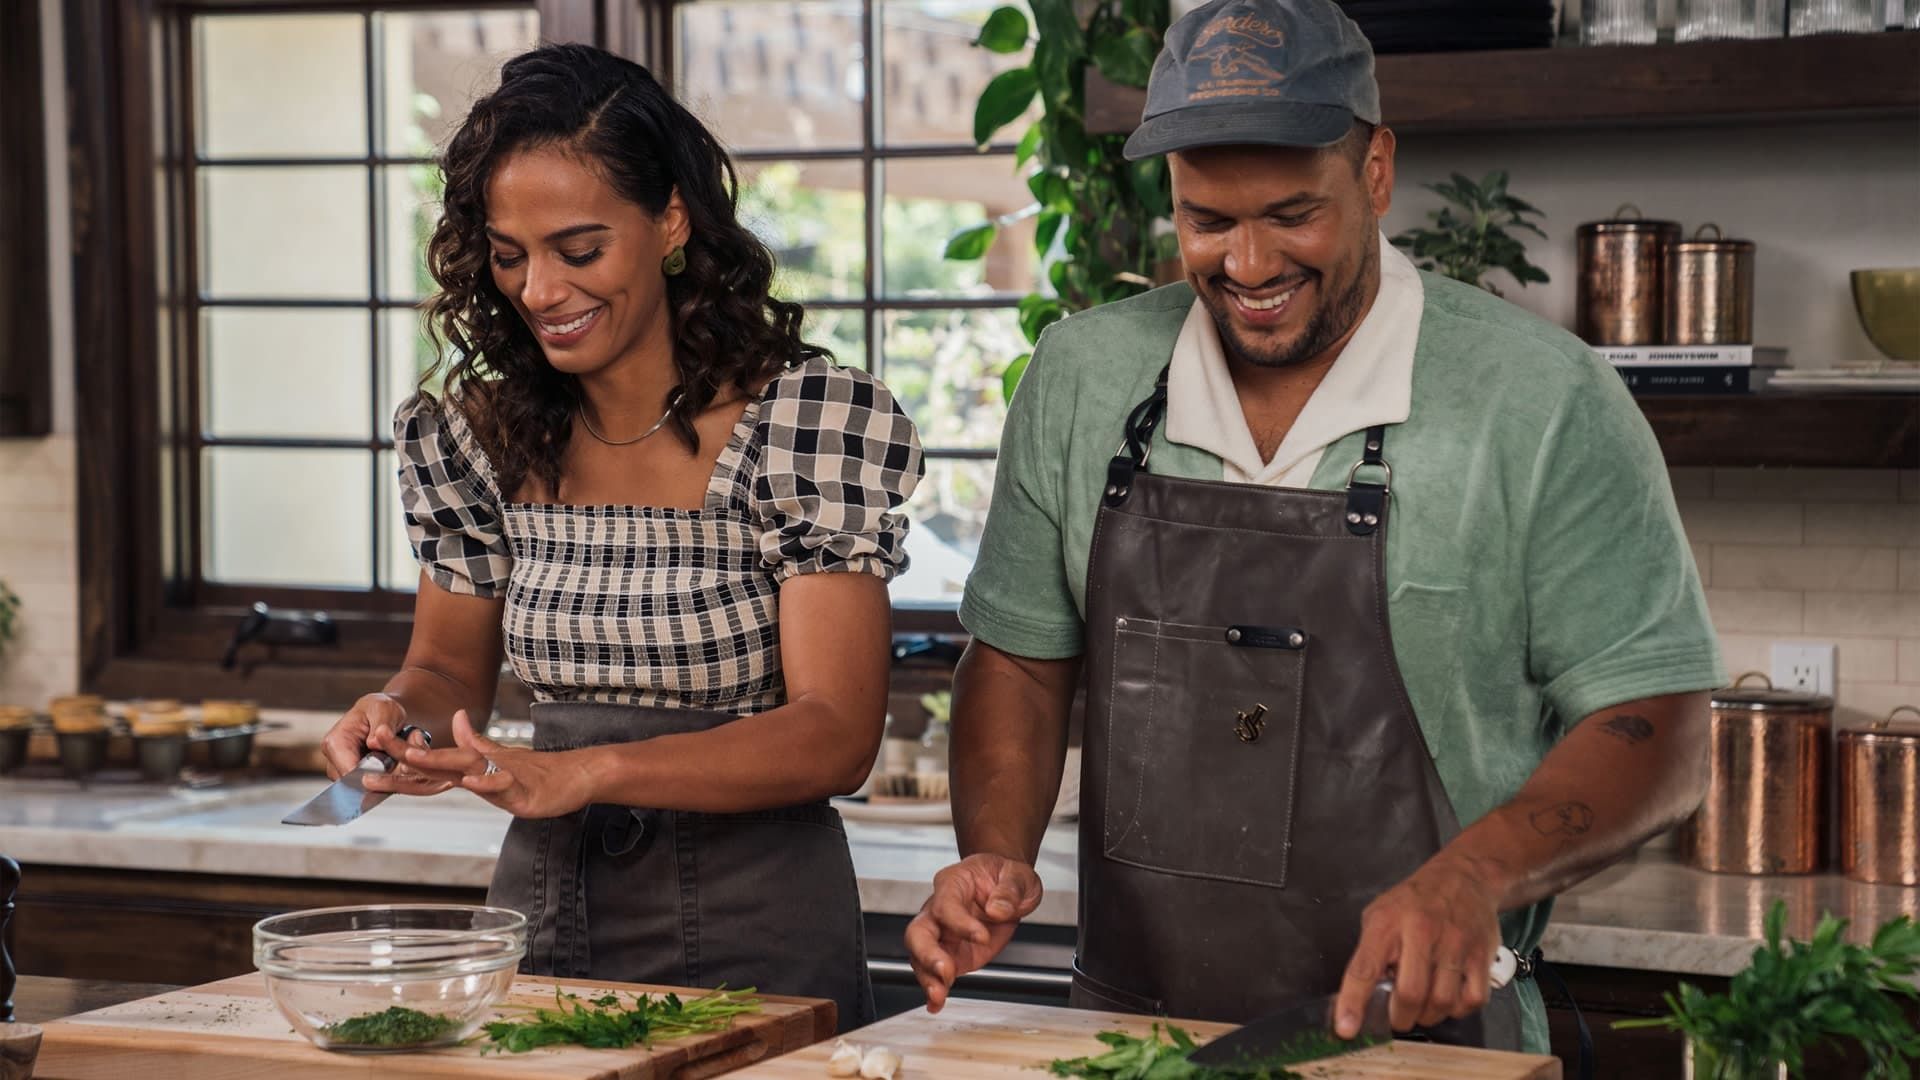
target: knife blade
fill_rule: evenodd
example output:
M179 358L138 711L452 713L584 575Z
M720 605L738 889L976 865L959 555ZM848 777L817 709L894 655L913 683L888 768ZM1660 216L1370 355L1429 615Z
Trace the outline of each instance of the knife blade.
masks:
M342 825L354 820L388 798L389 792L368 792L363 784L368 776L386 774L394 767L394 759L381 751L369 751L354 769L343 775L312 799L282 820L283 824L307 826Z
M1339 994L1313 998L1257 1019L1202 1046L1187 1058L1194 1065L1221 1067L1243 1064L1292 1064L1300 1060L1317 1060L1350 1053L1394 1038L1389 1013L1393 982L1385 979L1376 985L1365 1003L1360 1032L1353 1040L1342 1040L1334 1031L1333 1009ZM1496 989L1509 983L1519 967L1516 955L1503 945L1491 966L1491 986Z

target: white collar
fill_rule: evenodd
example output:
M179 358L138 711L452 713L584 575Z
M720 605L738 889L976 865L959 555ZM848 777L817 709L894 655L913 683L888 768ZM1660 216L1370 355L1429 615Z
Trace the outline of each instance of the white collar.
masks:
M1207 451L1224 460L1228 480L1265 484L1291 480L1290 486L1306 486L1305 478L1290 475L1309 462L1316 465L1324 448L1346 435L1374 425L1403 423L1410 415L1414 358L1424 301L1424 286L1412 262L1380 235L1380 287L1372 306L1289 430L1271 461L1261 461L1238 397L1215 325L1204 305L1195 299L1170 357L1166 439Z

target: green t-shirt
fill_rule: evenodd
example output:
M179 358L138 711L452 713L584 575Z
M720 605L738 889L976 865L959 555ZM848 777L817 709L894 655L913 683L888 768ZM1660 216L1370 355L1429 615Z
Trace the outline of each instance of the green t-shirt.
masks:
M1512 798L1557 739L1584 716L1627 700L1720 687L1725 680L1697 573L1676 511L1660 449L1619 376L1574 336L1476 288L1423 273L1425 297L1414 361L1411 416L1387 431L1384 453L1394 472L1386 578L1395 657L1441 779L1463 826ZM1072 316L1045 331L1006 418L989 519L959 614L970 633L1002 651L1035 659L1081 654L1088 554L1108 463L1122 442L1124 419L1167 363L1194 296L1183 284ZM1151 453L1156 474L1222 480L1222 461L1206 451L1166 441L1164 425ZM1314 473L1312 488L1338 491L1362 452L1357 431L1330 445ZM1507 943L1524 953L1538 943L1551 903L1503 917ZM1536 990L1523 992L1529 1048L1546 1049L1545 1015Z

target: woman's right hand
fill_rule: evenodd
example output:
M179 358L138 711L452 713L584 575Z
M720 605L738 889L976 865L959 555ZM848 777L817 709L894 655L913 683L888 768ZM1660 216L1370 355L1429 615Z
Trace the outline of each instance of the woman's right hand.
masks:
M448 780L429 776L398 762L405 744L424 748L429 745L423 733L415 731L404 744L396 734L406 723L405 707L389 694L376 692L364 696L328 731L321 744L329 778L334 780L354 769L369 750L378 750L397 760L390 777L369 779L368 790L423 796L437 795L455 786Z

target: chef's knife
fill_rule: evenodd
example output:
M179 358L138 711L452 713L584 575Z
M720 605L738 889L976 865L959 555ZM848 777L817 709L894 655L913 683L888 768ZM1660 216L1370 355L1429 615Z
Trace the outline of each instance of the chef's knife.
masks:
M345 774L300 808L282 820L283 824L308 826L342 825L352 821L387 799L390 793L366 791L365 780L369 775L383 775L393 770L395 763L392 757L381 751L369 750L354 769ZM407 724L397 733L402 742L418 731L426 743L431 746L431 736L416 726Z
M1263 1017L1211 1041L1188 1056L1192 1064L1215 1067L1263 1063L1312 1048L1315 1058L1337 1056L1393 1039L1389 1011L1393 982L1387 980L1377 983L1365 1004L1360 1032L1353 1040L1341 1040L1334 1030L1333 1010L1339 994L1312 999ZM1518 970L1517 956L1502 945L1491 967L1491 986L1496 989L1507 985Z

